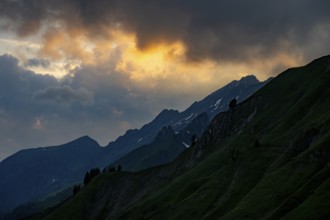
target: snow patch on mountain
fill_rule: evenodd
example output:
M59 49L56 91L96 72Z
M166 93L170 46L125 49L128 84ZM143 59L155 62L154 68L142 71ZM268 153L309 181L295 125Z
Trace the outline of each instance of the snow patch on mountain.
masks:
M212 105L209 107L214 109L211 110L211 113L215 111L220 107L220 108L224 106L222 105L220 106L222 99L221 97L220 99L219 99L215 102L216 103Z
M197 114L191 113L189 116L183 119L184 120L186 121L192 119L197 116Z
M184 118L173 124L173 126L175 126L189 123L189 122L198 116L199 115L195 113L191 113L190 115Z

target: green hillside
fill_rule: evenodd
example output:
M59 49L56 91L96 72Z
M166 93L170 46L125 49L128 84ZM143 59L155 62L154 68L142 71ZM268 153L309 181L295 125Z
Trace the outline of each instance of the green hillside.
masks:
M244 102L234 108L215 117L198 143L194 146L184 151L173 163L135 173L122 172L100 175L72 199L61 206L54 212L49 214L47 219L165 219L206 219L210 220L222 219L330 219L330 165L330 55L314 61L306 66L287 70L274 79Z

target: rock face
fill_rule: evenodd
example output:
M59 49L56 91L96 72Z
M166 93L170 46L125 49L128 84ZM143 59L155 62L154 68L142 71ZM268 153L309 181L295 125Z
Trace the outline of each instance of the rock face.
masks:
M195 219L329 219L330 173L329 163L330 159L330 105L330 73L329 56L317 60L306 66L285 71L245 101L228 111L218 114L213 120L197 143L179 155L177 159L170 164L134 173L129 172L101 175L75 197L47 216L45 219Z
M272 79L262 82L258 81L256 77L252 75L234 81L214 92L202 100L194 103L182 113L176 110L163 110L151 123L144 125L141 129L131 130L113 142L110 142L107 147L108 153L107 161L110 162L117 160L129 152L138 148L144 145L152 143L159 131L166 126L171 126L175 132L179 132L186 127L199 115L205 112L208 116L210 120L219 113L227 110L229 101L233 98L237 98L239 102L243 101L256 91L268 83Z
M141 157L141 153L146 151L149 148L145 145L151 145L154 150L156 150L156 144L154 140L161 128L169 126L177 133L177 137L175 141L171 142L167 142L172 149L177 153L171 153L172 157L177 155L183 150L190 145L192 135L200 136L209 122L211 120L219 113L227 110L229 101L233 98L237 98L240 103L256 91L268 83L271 79L261 82L254 76L250 75L234 81L214 92L202 100L194 103L182 113L175 110L164 110L150 123L144 126L140 129L130 130L124 135L120 137L115 141L110 143L107 147L107 154L106 161L116 164L123 164L128 170L136 170L149 167L153 165L158 165L169 162L175 158L168 157L168 159L157 162L156 158L152 159L156 162L149 163L149 166L142 165L132 165L125 166L127 159L134 160L139 157ZM165 149L165 142L162 146L162 149ZM178 148L174 150L173 145L177 146ZM209 121L204 121L206 116ZM138 153L140 147L142 152ZM126 159L121 160L124 156ZM199 116L203 114L203 118ZM136 155L135 159L132 155ZM200 124L198 126L198 119ZM130 150L132 154L129 155ZM150 158L151 154L147 157Z
M163 127L157 135L155 139L151 144L145 145L129 153L114 163L112 166L116 166L121 165L124 170L138 170L163 164L165 164L175 159L179 153L181 153L186 147L178 141L174 132L172 128L170 126L166 127Z
M164 164L168 163L172 161L183 151L191 146L191 139L195 134L196 138L200 137L209 123L209 119L207 114L203 113L195 118L183 129L179 132L175 133L171 126L164 127L161 129L152 143L145 145L127 154L111 165L112 166L116 166L121 165L124 170L129 170L134 171L143 169Z
M129 130L122 136L118 137L114 142L110 142L106 148L107 154L106 160L108 164L118 159L126 154L131 151L145 144L151 143L155 138L158 132L165 126L167 126L174 122L179 116L181 114L176 110L168 110L166 109L161 112L153 121L143 126L141 129Z
M173 138L175 135L175 133L173 129L169 126L167 127L163 127L158 133L155 139L155 141L163 141Z

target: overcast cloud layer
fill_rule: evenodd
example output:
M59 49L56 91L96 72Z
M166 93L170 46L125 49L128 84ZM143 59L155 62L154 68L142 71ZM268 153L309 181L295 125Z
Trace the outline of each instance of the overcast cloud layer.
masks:
M31 0L0 0L0 53L11 53L0 57L0 160L21 148L60 144L86 134L90 135L103 144L115 138L129 128L139 127L150 120L164 108L183 108L193 101L199 99L228 82L248 74L255 74L262 80L292 66L302 65L311 60L329 53L330 43L330 0L297 0L283 1L254 0L248 1L218 0ZM13 39L8 39L1 36L13 36ZM60 74L61 78L55 78L55 74Z
M179 105L181 97L174 97L162 95L160 90L155 89L152 95L143 90L122 82L127 82L124 75L108 68L106 71L101 68L90 67L86 66L73 71L60 81L50 75L38 75L19 66L17 58L9 55L1 55L0 60L0 138L1 152L3 156L14 152L23 147L36 147L60 144L86 134L95 138L104 145L130 128L136 128L151 119L162 109L168 106ZM187 101L182 104L188 105Z
M317 44L316 40L321 40L324 44L329 37L329 15L330 2L326 0L310 0L272 1L254 0L250 1L212 0L208 1L194 0L187 1L183 0L155 0L151 1L139 0L59 0L55 1L49 0L2 0L0 4L0 13L3 21L1 26L16 30L18 34L23 36L36 33L44 23L54 24L55 21L63 23L67 29L84 29L89 36L102 36L108 27L121 29L135 34L139 48L146 48L153 44L161 42L171 42L182 41L187 48L187 57L194 61L211 58L222 61L227 60L245 60L254 57L272 56L280 51L294 49L306 52L302 49L308 48L308 44ZM307 56L315 56L313 50Z

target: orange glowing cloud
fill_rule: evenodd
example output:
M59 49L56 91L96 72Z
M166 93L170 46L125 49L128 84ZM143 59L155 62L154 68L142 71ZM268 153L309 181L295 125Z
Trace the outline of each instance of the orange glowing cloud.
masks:
M43 47L40 51L40 55L47 56L55 60L65 59L70 60L77 60L82 61L87 64L91 59L93 55L88 46L88 41L84 34L82 30L76 29L72 30L52 29L45 34L44 39Z
M174 65L176 66L183 62L182 61L184 56L185 50L184 46L179 42L168 45L162 44L155 45L146 49L142 51L138 49L134 41L130 41L132 42L122 53L122 58L118 64L117 69L124 72L129 73L132 80L141 81L145 80L149 78L153 79L158 78L165 78L168 76Z
M101 35L91 34L85 29L81 28L70 29L59 26L47 32L44 36L44 42L38 54L45 56L56 62L61 62L63 67L70 67L72 69L77 66L85 65L98 66L107 66L112 65L112 69L126 75L129 80L136 85L148 89L162 89L175 92L190 92L193 90L200 90L195 92L209 92L233 80L249 74L255 74L259 79L264 80L270 76L280 72L274 72L274 70L279 71L289 66L298 66L303 62L303 58L286 52L279 52L271 57L261 58L252 54L250 58L245 62L236 62L209 59L205 59L194 63L190 60L186 58L187 49L184 43L179 41L173 42L153 42L142 49L138 47L137 39L135 34L126 32L120 29L120 27L114 27L103 30ZM63 73L67 72L67 69L63 69Z

